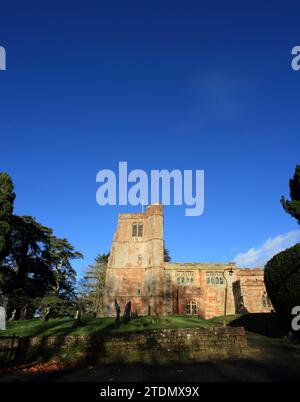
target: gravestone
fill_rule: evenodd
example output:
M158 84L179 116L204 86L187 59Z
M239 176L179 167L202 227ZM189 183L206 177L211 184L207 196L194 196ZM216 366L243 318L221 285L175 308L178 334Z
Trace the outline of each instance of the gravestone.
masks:
M16 309L14 309L12 313L12 315L9 319L9 321L13 321L15 318L16 313Z
M1 306L0 307L0 330L6 330L6 315L5 308Z
M115 302L116 318L116 323L119 324L120 322L120 307L116 299L115 298Z
M44 312L43 320L46 321L48 321L50 317L51 309L51 307L47 307Z
M84 326L84 322L81 321L81 314L80 310L76 310L75 317L74 315L74 320L73 327Z
M123 323L128 323L130 321L131 315L131 301L130 301L126 304L123 317Z

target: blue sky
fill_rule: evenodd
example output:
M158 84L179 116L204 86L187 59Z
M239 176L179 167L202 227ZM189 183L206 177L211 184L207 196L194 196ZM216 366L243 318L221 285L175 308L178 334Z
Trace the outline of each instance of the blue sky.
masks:
M102 169L117 169L119 161L127 161L129 169L205 169L205 211L201 217L185 217L184 207L165 207L165 240L174 261L232 261L235 257L241 265L262 263L267 249L267 255L300 240L296 221L284 212L279 202L281 195L289 195L288 182L300 157L299 109L300 73L291 69L291 49L300 43L299 2L223 1L62 1L10 1L1 4L0 23L0 45L7 49L7 71L0 71L0 131L1 147L0 170L12 174L16 192L15 213L35 216L40 222L53 228L58 236L67 237L86 257L74 264L80 274L98 253L109 251L119 212L140 211L140 207L101 207L96 204L96 173Z

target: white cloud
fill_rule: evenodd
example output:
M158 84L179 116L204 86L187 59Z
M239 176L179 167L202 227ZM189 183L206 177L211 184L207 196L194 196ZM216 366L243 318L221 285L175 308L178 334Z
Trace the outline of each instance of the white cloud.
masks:
M295 243L300 242L300 230L294 230L277 236L273 238L270 238L259 247L250 249L246 252L237 254L233 260L235 261L238 266L245 267L263 267L270 258L281 251L294 245Z

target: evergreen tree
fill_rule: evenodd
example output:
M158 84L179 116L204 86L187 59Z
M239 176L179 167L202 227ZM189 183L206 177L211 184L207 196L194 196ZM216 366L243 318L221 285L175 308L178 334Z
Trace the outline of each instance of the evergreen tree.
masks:
M164 262L171 262L171 259L170 254L168 249L164 248Z
M13 216L11 230L9 238L9 251L6 260L1 269L4 283L3 290L9 301L9 310L17 310L16 319L23 316L22 310L33 311L37 306L37 302L46 296L55 296L65 301L70 300L74 300L75 294L74 285L75 287L76 274L71 265L70 260L82 257L66 239L59 239L53 233L52 229L42 225L30 216Z
M10 177L7 173L0 173L0 265L8 254L8 239L11 229L11 223L13 210L13 206L15 197L14 188L12 181Z
M81 309L83 313L95 316L100 318L103 314L103 293L104 289L105 269L106 268L109 256L109 252L108 254L102 254L98 255L95 259L95 264L89 265L86 273L83 278L79 283L78 294L78 298Z
M65 239L56 238L52 229L41 224L34 218L30 216L21 216L13 215L13 204L15 197L13 184L9 175L0 172L0 282L1 288L0 295L1 299L8 300L8 308L9 312L16 310L15 318L26 317L27 313L32 314L41 302L58 305L74 303L76 295L75 291L76 273L72 267L71 260L77 258L82 258L82 254L75 250L73 246ZM46 308L51 308L49 304Z
M290 192L290 196L291 200L286 200L282 195L281 201L282 207L283 205L284 210L297 220L299 225L300 225L300 165L296 165L295 172L293 177L289 182Z
M300 244L297 244L292 247L285 250L272 257L267 263L265 267L264 274L265 283L267 292L272 302L272 304L277 313L287 322L289 327L292 319L292 310L294 306L300 306Z
M300 305L300 244L297 244L292 247L285 250L272 257L265 266L264 274L264 278L267 292L277 313L286 321L288 327L290 327L290 323L292 319L292 308L295 306ZM300 225L300 165L296 165L294 176L289 182L291 200L289 201L282 197L281 199L281 203L285 211L297 220Z

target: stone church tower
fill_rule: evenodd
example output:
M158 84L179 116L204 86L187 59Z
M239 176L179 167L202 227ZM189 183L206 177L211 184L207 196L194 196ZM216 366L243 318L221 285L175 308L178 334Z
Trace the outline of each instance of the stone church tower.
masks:
M105 282L103 300L103 310L104 316L116 316L115 299L123 312L126 304L130 300L132 304L132 313L140 315L165 315L169 314L190 315L197 315L207 319L212 317L238 313L253 312L268 312L272 310L272 305L267 295L264 283L264 273L262 269L243 269L237 268L234 262L224 263L164 263L163 206L158 203L147 207L144 213L129 213L119 215L117 229L115 233L105 274Z
M105 316L111 316L115 315L115 300L117 301L123 313L126 302L131 301L132 305L132 313L136 313L142 315L166 314L167 304L167 300L165 291L164 262L163 217L163 206L159 204L155 205L149 205L146 209L145 213L127 213L119 215L117 230L114 236L109 259L105 275L105 289L103 301L104 313Z

